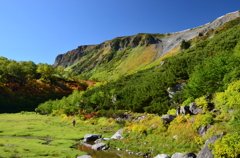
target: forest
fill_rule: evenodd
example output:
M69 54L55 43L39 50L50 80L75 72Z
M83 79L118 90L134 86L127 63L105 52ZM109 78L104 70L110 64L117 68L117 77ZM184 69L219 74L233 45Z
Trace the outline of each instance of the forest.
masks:
M36 65L33 61L22 61L18 62L14 60L9 60L3 57L0 57L0 103L0 113L9 112L32 111L40 104L50 99L59 99L72 93L73 89L85 90L87 87L87 83L83 82L74 81L72 78L71 73L67 72L61 67L55 69L50 65L41 63Z

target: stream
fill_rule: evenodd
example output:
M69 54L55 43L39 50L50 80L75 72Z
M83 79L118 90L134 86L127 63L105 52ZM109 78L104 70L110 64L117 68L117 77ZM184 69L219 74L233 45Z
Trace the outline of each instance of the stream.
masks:
M87 153L93 158L143 158L143 156L139 156L132 154L128 154L126 151L113 149L108 150L104 150L98 151L91 149L91 147L88 147L84 145L79 145L75 147L75 149L83 151Z

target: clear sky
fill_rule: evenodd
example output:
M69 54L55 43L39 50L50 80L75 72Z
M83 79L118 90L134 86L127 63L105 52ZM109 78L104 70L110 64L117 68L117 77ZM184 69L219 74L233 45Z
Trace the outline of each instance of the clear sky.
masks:
M221 16L234 11L240 10L240 0L0 0L0 56L19 61L32 61L36 63L44 63L53 64L57 55L65 53L70 50L74 49L81 45L99 44L105 41L116 37L134 35L138 33L163 33L176 32L195 27L205 24Z

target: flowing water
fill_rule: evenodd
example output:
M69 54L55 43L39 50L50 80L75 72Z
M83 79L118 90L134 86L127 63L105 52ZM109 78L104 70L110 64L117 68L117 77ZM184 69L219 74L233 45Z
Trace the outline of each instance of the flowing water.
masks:
M139 156L131 154L129 154L125 151L121 151L121 150L119 151L114 149L98 151L90 149L92 148L90 147L88 147L84 145L78 145L76 148L76 149L86 152L91 156L93 157L91 158L143 158L143 156Z

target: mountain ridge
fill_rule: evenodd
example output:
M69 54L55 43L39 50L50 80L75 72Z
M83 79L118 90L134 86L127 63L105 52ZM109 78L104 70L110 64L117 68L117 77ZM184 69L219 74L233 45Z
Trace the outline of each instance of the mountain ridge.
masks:
M240 12L236 11L225 15L218 18L211 22L193 29L184 30L179 32L164 34L152 34L140 33L136 35L130 36L117 37L111 40L105 41L103 43L95 45L88 45L80 46L76 49L67 52L67 53L58 55L53 65L55 67L61 66L69 69L76 74L87 74L88 78L92 78L98 79L105 78L109 75L111 79L117 77L112 77L110 76L123 75L130 73L133 73L138 70L146 68L149 64L156 63L152 65L158 65L162 57L166 55L170 52L174 50L173 54L179 52L180 48L176 49L181 43L184 40L188 41L196 37L204 36L226 23L240 16ZM129 62L133 64L129 70L125 67L123 63L129 63ZM143 56L137 60L136 56ZM122 65L118 71L116 71L119 67L119 65ZM111 69L106 69L106 67L111 67ZM149 57L152 59L145 60ZM103 76L103 72L105 73ZM137 47L139 50L138 52Z

